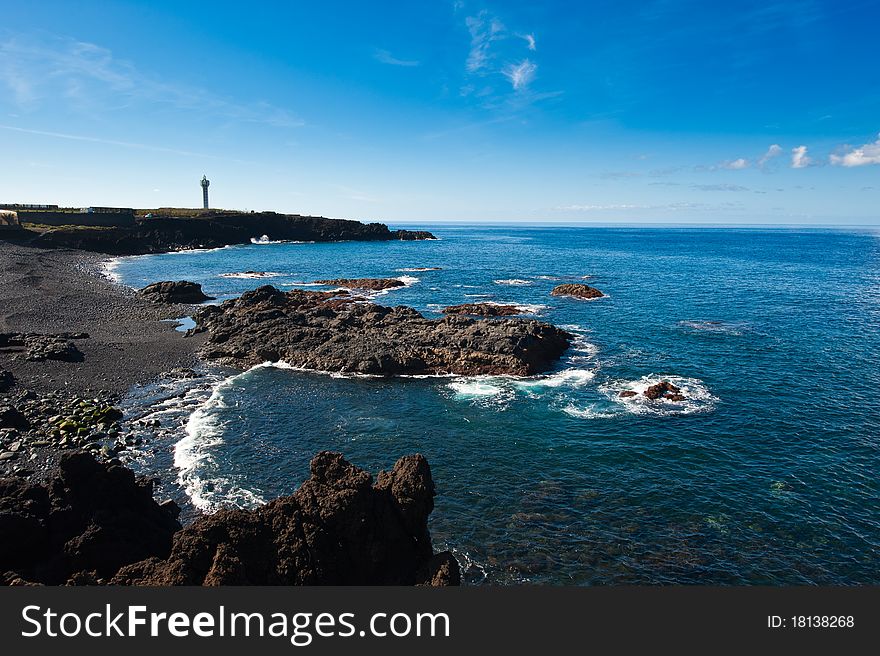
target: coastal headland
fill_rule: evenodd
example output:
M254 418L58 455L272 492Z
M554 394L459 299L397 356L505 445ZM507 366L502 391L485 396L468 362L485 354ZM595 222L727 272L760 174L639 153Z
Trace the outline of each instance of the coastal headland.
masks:
M423 231L391 230L383 223L362 223L358 221L268 212L242 212L222 210L185 211L172 209L140 210L131 218L114 225L85 225L76 213L61 213L59 218L53 214L52 223L44 223L43 213L18 212L19 229L3 231L4 238L42 248L70 248L113 255L136 255L188 249L212 248L249 243L253 240L319 242L342 241L378 241L434 239L433 234ZM64 223L68 215L70 223Z

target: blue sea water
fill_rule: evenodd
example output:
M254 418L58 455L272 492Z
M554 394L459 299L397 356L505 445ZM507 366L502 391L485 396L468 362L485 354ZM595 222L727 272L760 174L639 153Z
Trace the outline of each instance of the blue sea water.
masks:
M735 584L880 584L880 234L873 230L437 226L438 241L415 242L247 245L209 251L127 258L114 263L114 274L135 288L159 280L193 280L222 300L268 282L285 290L319 278L405 276L408 286L375 296L375 303L411 305L431 317L444 305L484 300L520 304L542 320L567 327L579 337L555 371L535 378L347 378L266 365L245 373L210 371L197 381L169 382L134 391L129 402L146 439L136 464L164 476L166 490L208 510L227 504L250 506L295 489L307 477L309 458L322 448L341 451L352 462L375 473L406 453L423 452L431 464L438 492L430 526L436 547L454 550L469 582L579 584L666 583ZM671 380L688 394L684 403L621 399L620 390L639 390L656 381ZM608 295L592 302L548 295L554 285L584 280ZM250 270L273 273L269 279L223 276Z

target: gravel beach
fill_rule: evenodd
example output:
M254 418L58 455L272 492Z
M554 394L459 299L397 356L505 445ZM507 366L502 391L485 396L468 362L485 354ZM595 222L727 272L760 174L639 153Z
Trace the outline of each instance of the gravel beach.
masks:
M156 305L139 297L134 290L115 284L100 272L102 263L108 256L76 250L45 250L0 241L0 474L40 481L58 462L61 455L73 449L83 449L105 459L113 459L128 441L119 424L121 413L113 407L134 384L145 383L176 370L184 370L198 363L196 352L203 338L198 335L187 338L165 319L190 315L195 308L185 305ZM34 343L41 354L34 355Z
M80 363L51 360L32 362L0 348L0 367L12 373L17 382L14 388L44 391L65 391L75 394L92 394L99 391L122 395L134 384L146 382L173 369L193 366L197 361L195 353L201 341L200 336L186 337L174 329L174 324L160 320L190 315L191 306L154 305L138 297L133 290L113 283L100 273L101 263L109 257L83 251L39 249L0 241L0 332L47 333L87 333L90 337L74 341L84 357Z

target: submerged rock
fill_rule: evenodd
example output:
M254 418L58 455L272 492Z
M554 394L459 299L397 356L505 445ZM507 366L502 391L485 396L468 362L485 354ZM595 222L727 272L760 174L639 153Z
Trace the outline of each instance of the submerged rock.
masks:
M160 303L198 304L213 299L203 293L201 285L187 281L164 281L151 284L139 291L142 297L153 302Z
M551 291L551 295L556 296L569 296L584 299L592 299L604 297L606 295L599 290L586 284L573 283L563 284L557 286Z
M205 357L236 367L245 368L268 361L284 361L292 365L314 370L383 375L433 374L486 375L532 375L550 369L568 347L574 336L550 324L528 319L475 319L457 316L429 320L408 306L386 307L329 292L293 290L286 293L267 285L216 306L206 306L195 313L196 332L206 331L209 336L203 350Z
M313 282L318 284L342 287L348 289L379 290L383 290L405 286L406 283L399 279L362 278L358 279L339 279L317 280Z
M674 401L684 401L685 397L681 393L681 389L668 381L662 381L647 388L643 393L646 398L653 400L664 399Z
M441 311L445 314L451 314L492 317L518 315L524 313L518 306L509 304L505 305L490 303L468 303L446 307Z
M170 555L165 559L153 558L121 568L111 583L129 585L457 585L460 580L458 564L449 552L434 555L426 522L434 506L435 488L427 461L420 455L401 457L390 472L380 472L374 485L371 475L347 462L339 453L321 452L311 461L311 476L293 495L280 498L254 510L223 510L202 518L176 534Z

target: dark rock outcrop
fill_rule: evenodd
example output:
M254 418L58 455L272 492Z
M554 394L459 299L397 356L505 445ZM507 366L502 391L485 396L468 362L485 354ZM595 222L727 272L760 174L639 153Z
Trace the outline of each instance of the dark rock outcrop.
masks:
M233 244L250 243L251 239L265 234L272 240L307 241L325 242L334 241L378 241L435 239L431 233L422 231L390 230L386 225L378 223L365 224L356 221L307 216L278 214L273 212L247 213L213 210L208 210L195 217L187 217L154 214L151 218L138 219L133 225L98 229L59 228L40 233L25 231L32 236L31 243L36 246L51 248L73 248L119 255L154 253L193 248L215 248Z
M599 290L586 284L573 283L563 284L557 286L551 291L551 295L556 296L569 296L584 299L590 299L601 298L606 295Z
M624 390L619 393L619 397L624 398L632 398L638 396L638 392L631 390Z
M12 373L1 368L0 369L0 392L4 392L9 390L15 383L15 379Z
M148 285L139 291L139 295L152 302L171 304L196 304L213 299L203 293L201 285L187 281L163 281Z
M324 285L341 287L348 289L372 290L374 291L390 289L405 286L406 283L399 279L363 278L357 279L338 279L316 280L315 283Z
M380 472L374 485L371 475L350 464L339 453L321 452L311 462L311 477L291 496L279 498L255 510L223 510L200 519L177 534L168 559L153 558L121 568L112 583L128 585L407 585L419 584L446 585L459 584L459 567L450 553L433 554L427 526L428 517L433 508L434 485L427 461L421 455L401 457L390 472Z
M681 389L675 385L667 381L662 381L647 388L643 393L645 397L651 400L665 399L672 401L685 401L685 396L681 393Z
M490 317L509 316L523 314L522 310L517 305L506 305L490 303L469 303L446 307L441 311L445 314L465 315Z
M408 306L386 307L327 292L292 290L285 293L271 286L264 286L219 305L202 307L195 315L196 331L206 331L209 335L202 352L206 357L235 367L244 368L267 361L279 361L314 370L383 375L429 374L490 375L532 375L549 369L568 347L573 337L568 332L539 321L523 319L488 320L454 316L430 320Z
M0 408L0 428L22 430L29 430L30 424L26 417L16 407L8 405L2 405Z
M15 579L48 584L62 584L69 581L91 582L112 576L123 565L153 556L164 557L170 552L173 533L181 527L171 514L159 506L152 498L152 482L136 479L132 471L117 464L99 463L89 454L71 451L60 459L59 468L46 485L28 483L19 478L0 479L0 572L8 582Z
M27 333L0 333L0 349L9 352L24 352L25 359L29 361L35 361L54 360L70 362L83 362L83 353L69 340L76 339L85 339L89 337L87 333L67 333L49 334Z

